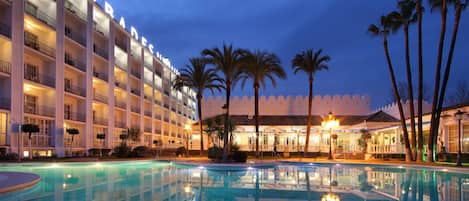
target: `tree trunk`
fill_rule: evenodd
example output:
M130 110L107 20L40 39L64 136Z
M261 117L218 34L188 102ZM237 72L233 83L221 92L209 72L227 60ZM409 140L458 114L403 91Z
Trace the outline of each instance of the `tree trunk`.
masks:
M72 139L71 138L70 151L70 156L73 157L73 150L72 149L73 147L74 135L71 135Z
M31 135L33 134L29 133L29 138L28 142L29 150L29 159L32 159L33 158L32 153L31 137Z
M447 85L449 79L452 62L453 55L457 37L462 9L461 5L459 3L457 6L456 4L455 18L451 39L450 47L448 55L444 73L443 78L441 89L439 96L439 99L436 113L435 118L435 130L438 131L439 129L440 118L443 107ZM436 142L438 137L438 132L436 132L434 138L434 142Z
M432 110L430 128L430 135L428 141L427 162L434 162L434 156L435 150L434 145L436 141L436 137L438 134L438 127L436 118L437 108L438 102L437 104L439 94L441 70L442 61L442 57L444 45L444 41L446 29L446 21L447 13L446 0L442 0L441 17L441 26L439 42L438 50L437 63L435 77L435 81L433 98L432 103Z
M403 109L398 90L394 72L392 64L389 53L388 46L387 36L385 34L383 44L384 49L389 71L391 78L394 94L398 107L400 118L403 134L406 151L406 161L413 161L413 159L412 150L410 146L408 133L406 125L406 120L404 114Z
M254 94L255 102L255 123L256 141L256 158L260 157L259 156L259 83L255 83L254 85L254 89L255 95Z
M199 94L197 94L197 99L198 113L199 123L200 137L200 154L202 157L204 149L203 136L203 129L202 120L203 122L202 115L202 110L201 106L202 96L199 92Z
M228 130L229 112L229 108L231 92L231 83L232 82L228 81L226 83L226 111L224 121L224 128L223 139L224 143L223 154L223 161L226 162L228 158Z
M416 4L418 19L418 147L417 162L421 162L423 157L423 102L423 52L422 23L422 16L423 18L422 11L422 0L417 0L417 6Z
M408 86L408 93L409 101L408 99L409 106L410 122L412 138L413 156L415 158L417 154L416 149L417 151L417 137L415 129L415 117L414 102L413 89L412 76L410 60L409 36L408 26L409 25L405 25L404 29L405 45L405 50L406 70Z
M307 127L306 134L305 145L304 150L303 157L305 157L308 151L310 135L311 124L312 112L312 105L313 87L313 77L312 72L309 76L309 89L308 104L308 108Z

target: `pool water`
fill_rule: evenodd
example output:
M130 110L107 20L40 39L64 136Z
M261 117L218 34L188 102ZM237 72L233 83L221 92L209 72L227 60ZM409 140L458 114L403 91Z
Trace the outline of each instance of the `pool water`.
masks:
M242 201L321 200L324 196L337 197L344 201L366 200L370 201L385 200L401 200L418 201L422 200L457 201L469 200L469 174L455 173L445 169L409 168L398 166L389 166L328 164L286 164L264 169L244 168L234 171L212 171L202 166L196 167L182 166L164 162L144 161L140 162L119 162L81 163L73 164L69 163L0 165L0 171L16 171L37 173L41 176L41 181L34 187L16 192L0 195L0 200L113 200L158 200L167 201L202 200Z

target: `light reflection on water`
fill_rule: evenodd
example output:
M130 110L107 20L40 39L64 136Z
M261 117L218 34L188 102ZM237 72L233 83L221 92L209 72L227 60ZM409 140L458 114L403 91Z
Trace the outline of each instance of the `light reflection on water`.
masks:
M57 164L42 165L0 166L0 171L13 171L32 172L41 175L41 182L33 188L0 196L0 200L161 200L168 201L199 200L219 200L223 201L240 200L246 201L289 200L319 200L328 193L339 196L341 200L401 200L418 201L422 200L439 201L458 201L469 200L469 175L453 173L449 171L437 171L430 169L415 169L379 166L338 165L283 165L267 169L246 169L242 171L212 171L205 168L190 168L155 162L123 162L119 163Z

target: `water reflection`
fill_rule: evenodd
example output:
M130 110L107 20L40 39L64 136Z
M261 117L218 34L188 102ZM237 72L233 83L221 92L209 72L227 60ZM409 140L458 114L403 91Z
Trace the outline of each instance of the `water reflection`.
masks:
M34 188L21 192L0 196L0 200L163 200L167 201L198 200L218 200L223 201L246 200L258 201L275 200L320 200L324 198L337 196L341 201L356 200L369 200L448 201L469 200L469 175L423 169L392 168L371 166L321 165L307 166L280 166L269 169L252 169L244 171L213 171L197 168L186 168L162 163L144 162L134 163L90 165L61 165L55 168L34 166L8 167L0 167L0 171L13 169L18 171L33 172L41 175L42 181Z

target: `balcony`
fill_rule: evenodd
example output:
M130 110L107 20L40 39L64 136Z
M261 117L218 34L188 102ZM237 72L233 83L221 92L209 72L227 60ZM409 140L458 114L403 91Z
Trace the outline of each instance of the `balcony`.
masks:
M144 95L144 99L152 101L151 100L151 95Z
M165 108L169 109L169 105L165 103L164 106Z
M140 79L141 77L141 75L138 69L131 68L131 74L136 77Z
M25 5L24 9L26 13L44 23L54 28L55 28L56 24L56 20L50 16L43 12L37 9L38 7L32 3L28 1L25 1Z
M122 101L115 100L114 103L115 106L122 109L126 109L126 102Z
M81 19L85 21L87 20L87 16L86 13L85 13L81 11L70 2L71 1L66 0L64 5L66 9L66 10L75 15Z
M154 102L155 104L160 105L161 105L161 101L155 99Z
M98 69L94 68L93 71L93 75L98 78L102 80L107 82L108 80L108 78L107 73L103 72L100 72Z
M2 98L4 97L0 98L0 109L9 110L10 108L10 106L11 102L10 104L11 99L7 98Z
M38 51L44 54L53 58L55 58L55 49L37 40L37 36L29 32L25 31L25 34L24 43L26 46Z
M1 21L0 23L0 34L5 36L9 38L11 37L11 27L9 25L5 24L4 25Z
M103 117L98 117L94 116L93 118L93 122L94 124L103 125L107 125L108 121L108 119Z
M66 84L64 87L64 90L67 92L80 96L84 97L86 96L86 92L84 88L78 87L80 86L70 85Z
M69 38L83 46L86 46L86 39L83 35L83 34L73 31L72 29L67 26L65 26L65 35Z
M65 54L65 58L64 56L65 63L76 68L81 71L86 72L86 64L82 62L78 59L72 57L70 54L66 53Z
M24 105L24 112L29 114L45 116L50 117L54 117L55 115L55 108L44 106L36 106L38 105L32 106Z
M152 132L152 128L150 127L144 127L144 132L151 133Z
M159 119L157 120L161 119L161 115L156 113L154 115L154 119Z
M167 117L162 118L164 119L164 121L169 123L169 118Z
M118 46L118 47L126 52L127 52L127 42L125 40L116 38L115 41L115 45Z
M121 121L115 121L114 124L115 122L115 127L120 128L126 128L126 123Z
M0 60L0 72L7 74L11 74L11 63L4 61Z
M131 106L131 112L138 113L140 113L140 107L136 106Z
M144 115L148 117L152 117L152 112L148 110L145 110L144 113Z
M137 95L135 96L140 96L140 90L135 88L131 88L131 90L130 90L132 94Z
M126 70L127 66L127 64L123 61L119 59L115 58L115 64L119 67L124 70Z
M161 130L157 128L155 128L154 133L157 134L161 134Z
M86 122L86 115L82 113L70 112L64 112L64 119L73 121Z
M107 51L103 48L97 47L95 43L93 46L93 49L94 53L95 53L103 58L107 60L108 59L108 55Z
M115 82L115 86L116 86L124 90L126 90L127 85L124 83L116 80Z
M98 101L103 103L107 103L108 98L107 97L107 96L101 94L95 93L93 95L93 100Z
M54 88L55 86L55 80L54 78L47 75L42 74L34 72L28 72L25 68L24 77L25 79L30 81L38 83L49 87Z

